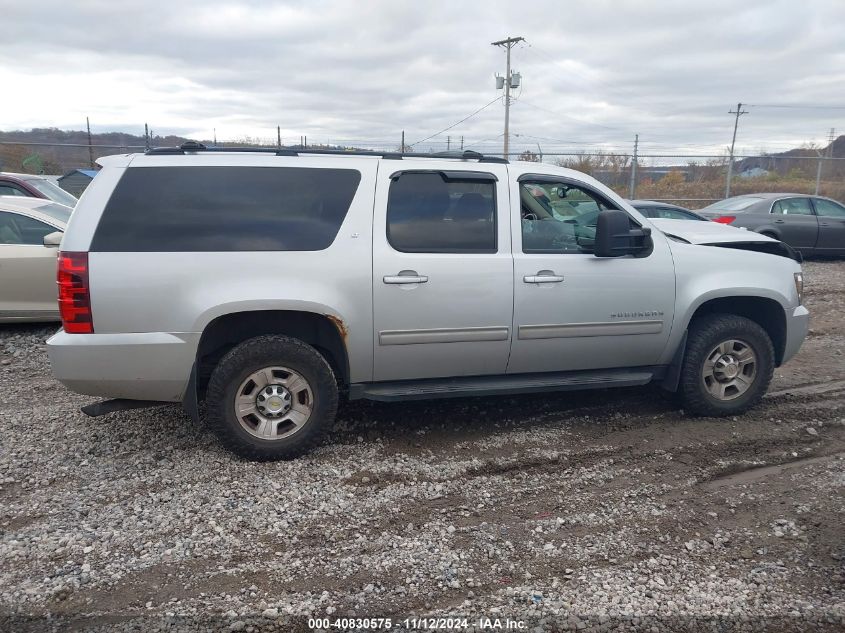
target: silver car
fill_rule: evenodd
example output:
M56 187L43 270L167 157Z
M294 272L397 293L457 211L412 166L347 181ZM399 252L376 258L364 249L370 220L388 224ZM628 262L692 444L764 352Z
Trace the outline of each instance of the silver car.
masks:
M733 197L713 204L700 210L700 214L716 222L749 229L782 241L806 255L845 255L845 206L829 198L802 194L780 193L760 193Z
M254 460L295 456L313 444L333 418L341 397L389 401L642 385L653 382L682 395L686 412L707 415L736 415L759 403L775 368L796 354L808 330L808 312L801 303L802 269L790 249L769 237L708 222L647 218L598 181L582 173L550 165L507 161L471 152L444 155L211 148L190 144L100 160L103 167L78 203L61 245L57 277L63 329L47 342L54 376L75 392L111 398L82 409L90 415L177 401L197 420L202 400L207 422L229 449ZM597 209L595 227L581 226L573 217Z
M56 262L57 248L73 209L46 199L15 196L0 196L0 322L23 321L59 321L56 284Z

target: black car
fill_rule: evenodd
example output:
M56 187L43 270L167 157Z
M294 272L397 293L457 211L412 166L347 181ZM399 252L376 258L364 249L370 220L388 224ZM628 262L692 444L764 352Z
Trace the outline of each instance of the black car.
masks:
M709 219L692 211L678 206L656 201L641 200L626 201L646 217L654 219L674 219L698 221L709 221ZM595 228L597 219L599 213L599 209L593 209L582 213L566 221L584 227L588 227Z
M781 240L804 254L831 255L845 255L845 206L830 198L790 193L760 193L733 197L713 204L700 210L700 214L716 222L749 229Z

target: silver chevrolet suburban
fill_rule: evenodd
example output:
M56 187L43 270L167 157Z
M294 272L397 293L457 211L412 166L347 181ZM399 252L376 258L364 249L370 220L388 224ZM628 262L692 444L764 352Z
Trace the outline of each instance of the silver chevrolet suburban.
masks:
M653 382L681 396L686 412L708 416L737 415L760 401L776 367L795 355L808 331L808 312L802 305L801 259L786 245L762 235L712 223L646 219L611 190L582 173L540 163L506 161L472 152L421 155L380 153L211 148L191 143L101 159L102 169L79 201L60 246L58 270L59 305L64 327L47 342L53 372L71 391L110 398L83 408L89 415L176 401L197 421L203 400L206 421L230 449L253 460L290 457L310 447L334 417L340 396L389 401L641 385Z

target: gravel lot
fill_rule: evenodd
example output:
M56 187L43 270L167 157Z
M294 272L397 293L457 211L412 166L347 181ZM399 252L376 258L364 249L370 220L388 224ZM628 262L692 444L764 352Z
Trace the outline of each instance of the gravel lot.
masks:
M235 459L175 407L131 411L91 420L78 411L92 399L70 393L51 378L43 342L54 328L0 325L0 630L308 630L307 616L395 618L460 615L476 628L480 617L517 619L530 630L844 630L845 614L845 262L816 261L804 265L813 332L797 358L779 370L764 405L740 419L689 419L652 389L395 404L356 402L343 407L332 435L314 454L291 462L256 464Z

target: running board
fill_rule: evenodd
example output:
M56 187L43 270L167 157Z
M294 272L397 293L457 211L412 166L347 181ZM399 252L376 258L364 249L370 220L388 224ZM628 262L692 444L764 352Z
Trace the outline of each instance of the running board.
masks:
M349 398L383 401L393 401L516 394L538 392L593 389L645 385L665 372L665 367L643 367L639 368L508 375L459 377L453 378L412 380L374 383L359 383L350 385Z
M123 399L111 399L94 403L81 407L82 412L91 417L99 417L117 411L154 407L172 404L171 402L143 400Z

